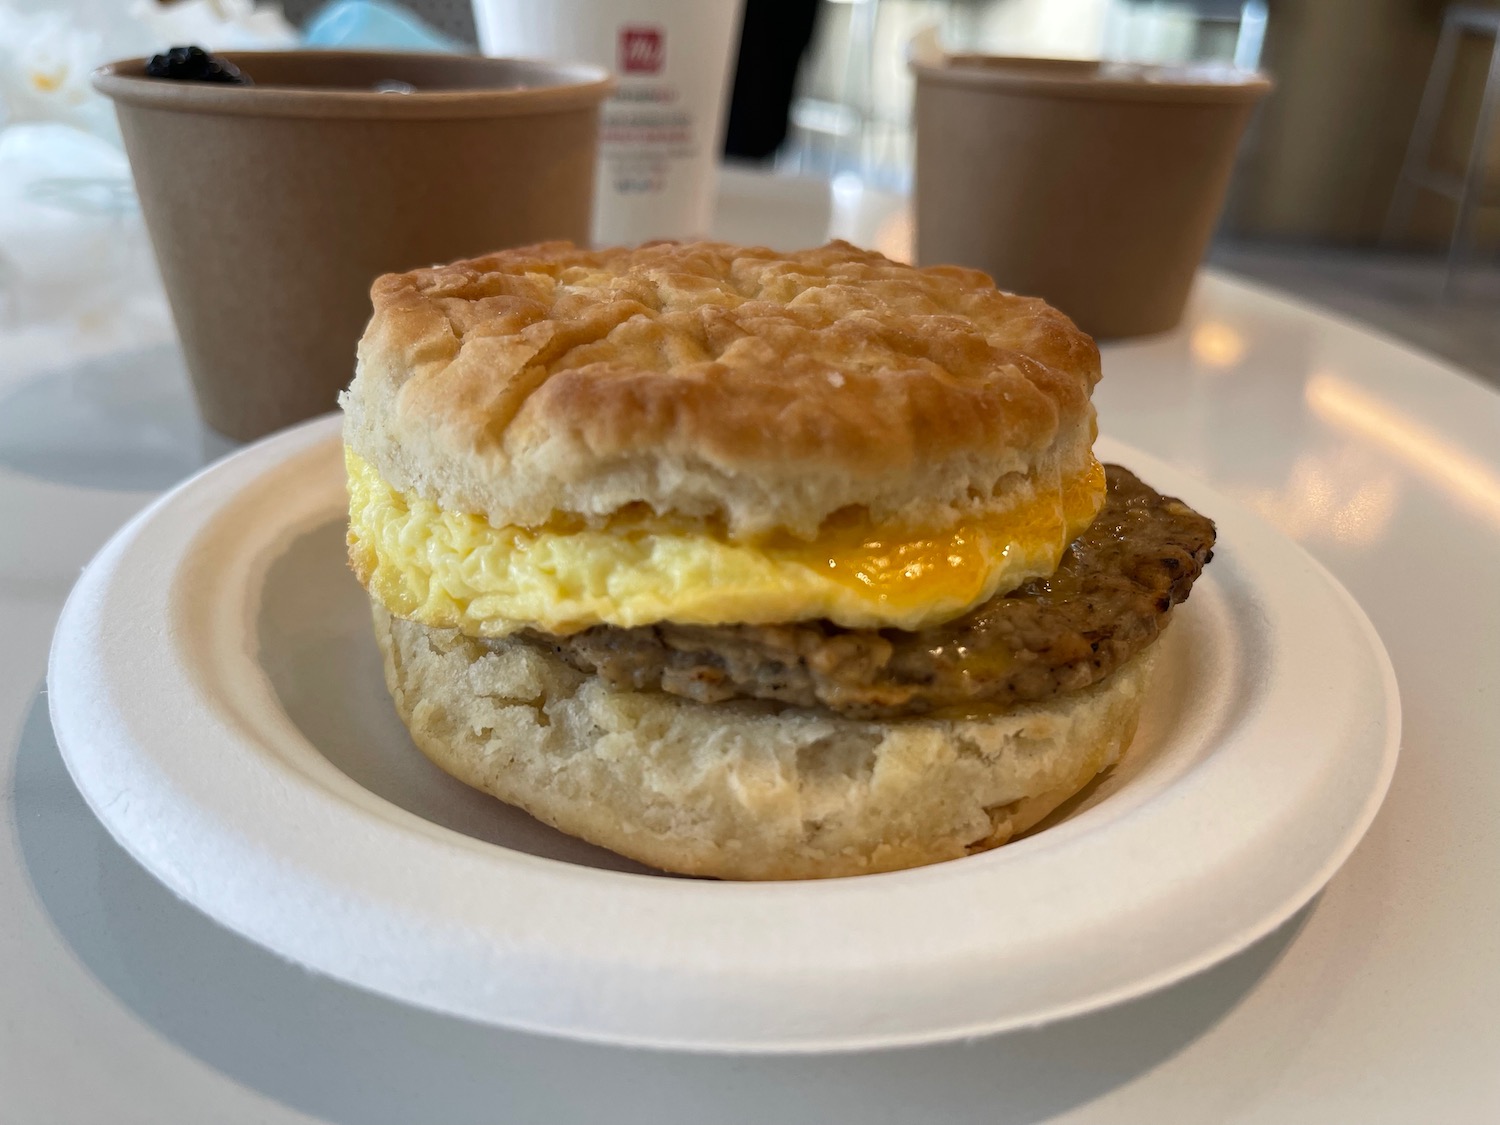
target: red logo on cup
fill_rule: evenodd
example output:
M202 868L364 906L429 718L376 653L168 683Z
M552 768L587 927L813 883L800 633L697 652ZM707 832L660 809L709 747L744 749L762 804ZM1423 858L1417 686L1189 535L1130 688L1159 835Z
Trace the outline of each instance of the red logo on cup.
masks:
M629 74L655 74L660 72L665 64L665 36L662 28L649 26L623 26L620 30L619 51L621 72Z

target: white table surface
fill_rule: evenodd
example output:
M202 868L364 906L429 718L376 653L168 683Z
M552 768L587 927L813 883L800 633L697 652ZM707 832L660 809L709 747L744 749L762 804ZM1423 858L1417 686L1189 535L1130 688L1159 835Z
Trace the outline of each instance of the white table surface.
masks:
M1103 430L1172 461L1258 508L1324 562L1362 603L1390 648L1406 708L1402 759L1385 808L1356 854L1314 903L1266 940L1198 978L1100 1014L1036 1030L936 1048L821 1058L727 1058L626 1051L539 1039L420 1012L313 976L232 935L172 896L124 855L89 813L63 769L47 718L42 677L53 624L76 573L126 517L223 447L198 428L162 298L134 222L38 214L27 217L36 244L63 261L76 239L109 247L109 274L83 288L34 268L0 335L0 1124L99 1123L476 1122L641 1125L831 1122L1139 1123L1492 1123L1500 1120L1500 466L1500 394L1368 330L1215 273L1202 276L1183 327L1162 337L1107 348L1098 402ZM887 198L738 174L725 179L719 226L726 237L795 245L832 232L901 253L911 237L905 214Z

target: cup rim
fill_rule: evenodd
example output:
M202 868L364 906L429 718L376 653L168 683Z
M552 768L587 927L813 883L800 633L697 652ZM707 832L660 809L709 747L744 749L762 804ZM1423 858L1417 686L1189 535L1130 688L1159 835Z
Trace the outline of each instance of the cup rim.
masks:
M933 59L912 54L907 62L918 81L1046 96L1173 102L1247 102L1259 100L1273 89L1274 83L1265 72L1175 65L1112 63L1108 61L964 53L949 53ZM1215 80L1211 74L1228 76L1228 80Z
M615 80L605 68L584 62L429 52L295 50L287 51L223 51L216 54L253 74L258 60L277 59L313 60L330 57L371 61L454 60L506 68L535 84L510 87L418 90L400 95L373 90L287 85L265 86L166 80L145 75L146 57L117 60L97 68L90 77L94 88L117 103L183 112L268 117L290 117L415 119L523 116L596 107L614 90Z

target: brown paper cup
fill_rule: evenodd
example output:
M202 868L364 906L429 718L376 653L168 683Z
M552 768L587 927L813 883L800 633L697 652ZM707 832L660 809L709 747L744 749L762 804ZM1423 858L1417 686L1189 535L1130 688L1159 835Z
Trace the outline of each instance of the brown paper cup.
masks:
M112 63L94 74L94 86L113 99L145 216L203 416L212 429L245 441L334 408L337 393L352 377L356 344L370 313L369 287L376 276L547 239L589 240L599 109L612 84L604 70L583 65L445 55L307 51L226 54L256 85L236 86L146 78L142 59ZM373 87L389 79L411 85L416 93L381 93Z
M1097 337L1125 337L1167 330L1179 321L1194 276L1221 209L1238 142L1256 102L1272 88L1262 75L1241 74L1228 81L1193 81L1188 73L1149 67L1111 68L1099 63L952 55L938 61L912 60L916 81L916 254L920 264L954 263L984 269L1006 290L1041 296Z

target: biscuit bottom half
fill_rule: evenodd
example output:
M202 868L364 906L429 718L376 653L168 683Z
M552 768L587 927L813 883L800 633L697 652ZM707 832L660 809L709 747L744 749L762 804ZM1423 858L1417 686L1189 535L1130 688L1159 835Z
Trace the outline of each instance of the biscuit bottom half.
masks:
M664 871L719 878L772 880L848 876L938 863L995 847L1033 826L1118 761L1132 740L1158 648L1154 643L1091 688L983 718L855 721L824 712L750 700L706 704L658 692L617 691L538 648L507 640L479 642L461 633L392 617L378 602L371 604L388 687L417 746L443 770L563 831Z

